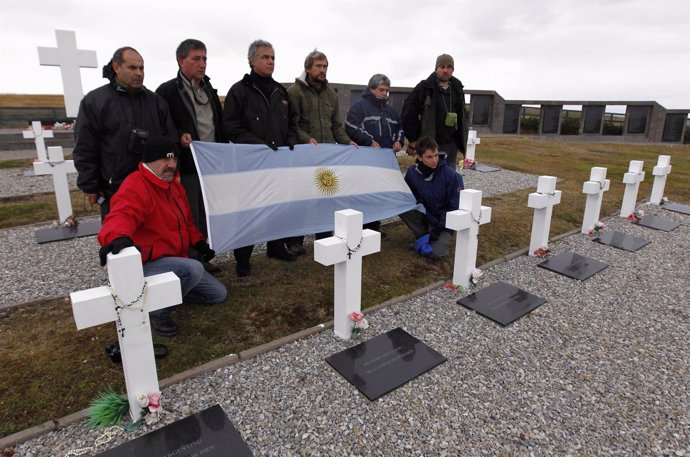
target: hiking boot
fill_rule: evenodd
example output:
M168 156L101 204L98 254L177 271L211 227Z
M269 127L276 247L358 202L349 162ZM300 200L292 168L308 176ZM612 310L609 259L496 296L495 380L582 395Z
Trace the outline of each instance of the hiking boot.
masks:
M209 262L202 262L202 264L206 272L210 274L215 275L219 274L221 272L221 268L218 266Z
M275 246L271 246L267 247L267 257L274 258L285 261L295 261L297 257L293 254L289 252L283 243L280 243Z
M295 244L291 245L288 245L287 248L288 252L296 256L306 254L306 250L302 244Z
M151 315L150 320L151 326L154 332L159 335L165 337L172 337L178 334L180 330L176 323L168 316L160 317Z

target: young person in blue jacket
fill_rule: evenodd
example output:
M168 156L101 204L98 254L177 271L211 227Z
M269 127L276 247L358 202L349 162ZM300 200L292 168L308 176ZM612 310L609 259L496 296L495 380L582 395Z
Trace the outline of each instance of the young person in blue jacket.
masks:
M439 157L439 147L435 140L428 136L424 136L417 141L415 154L416 162L406 173L405 180L418 202L424 205L426 213L416 210L411 210L400 215L401 220L412 230L416 239L415 250L418 254L433 260L438 260L448 255L450 242L453 231L445 228L446 222L446 212L458 209L459 205L459 192L465 188L461 177L454 168L447 165L445 159Z

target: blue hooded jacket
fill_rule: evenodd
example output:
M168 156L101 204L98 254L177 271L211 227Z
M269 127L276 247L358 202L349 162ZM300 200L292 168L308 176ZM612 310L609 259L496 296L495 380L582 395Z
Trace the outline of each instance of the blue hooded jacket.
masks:
M362 97L351 106L347 114L345 122L345 130L349 137L359 145L371 146L374 140L383 148L391 148L397 140L401 145L404 143L401 119L398 112L384 100L377 99L368 88L363 91Z
M405 179L418 203L422 203L426 210L426 215L430 224L441 229L445 229L447 212L457 210L459 206L459 194L464 187L461 177L457 172L446 164L445 160L441 160L434 171L426 178L418 165L410 167L407 171Z

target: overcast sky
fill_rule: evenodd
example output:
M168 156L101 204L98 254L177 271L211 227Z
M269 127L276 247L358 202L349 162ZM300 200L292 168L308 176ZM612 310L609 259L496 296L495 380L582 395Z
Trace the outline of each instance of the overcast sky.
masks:
M79 49L96 50L99 68L81 70L84 93L104 84L100 69L110 58L116 48L127 45L137 48L145 60L145 85L152 90L176 74L175 49L184 38L198 38L207 44L209 60L207 72L221 95L248 70L246 55L249 42L259 38L272 42L276 53L275 80L291 82L302 70L305 55L316 47L327 54L330 63L328 77L331 82L365 84L374 72L389 75L394 86L412 86L432 73L437 54L448 53L455 58L455 74L469 90L494 90L507 99L621 100L656 101L670 109L690 109L690 0L320 0L206 1L120 0L3 0L0 4L0 36L5 55L0 76L0 93L63 93L59 68L39 66L36 46L55 47L55 29L75 31Z

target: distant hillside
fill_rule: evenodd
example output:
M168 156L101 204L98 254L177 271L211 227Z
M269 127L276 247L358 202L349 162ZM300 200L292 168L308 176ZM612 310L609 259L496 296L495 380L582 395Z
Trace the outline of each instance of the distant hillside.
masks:
M63 95L35 94L0 94L0 107L64 107L64 99Z

